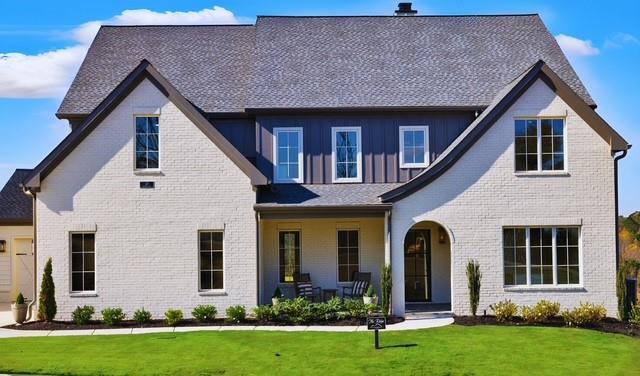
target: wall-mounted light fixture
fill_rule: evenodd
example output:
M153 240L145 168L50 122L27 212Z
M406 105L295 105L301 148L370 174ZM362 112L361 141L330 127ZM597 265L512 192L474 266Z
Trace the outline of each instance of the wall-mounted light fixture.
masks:
M439 227L438 240L440 244L442 244L446 243L447 235L445 229L441 226Z
M2 253L6 252L6 240L0 240L0 253Z

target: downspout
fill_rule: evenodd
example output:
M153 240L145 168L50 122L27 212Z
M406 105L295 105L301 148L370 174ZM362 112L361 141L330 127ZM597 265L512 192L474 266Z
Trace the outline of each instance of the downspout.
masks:
M615 235L616 265L616 270L619 270L621 255L620 255L619 232L619 208L618 201L619 203L618 182L618 161L624 158L627 154L627 150L623 150L621 154L614 157L614 185L615 207Z
M260 233L260 213L256 211L255 215L256 221L256 259L257 271L256 276L257 274L256 284L257 300L256 305L259 306L261 302L260 289L260 281L261 277L260 273L261 269L260 253L261 244L260 239L261 238Z
M33 281L33 299L29 304L27 308L27 314L26 321L30 321L32 317L33 313L33 308L37 300L37 233L36 210L36 193L29 190L30 191L25 192L33 197L32 214L33 238L32 236L33 241L32 245L34 270Z

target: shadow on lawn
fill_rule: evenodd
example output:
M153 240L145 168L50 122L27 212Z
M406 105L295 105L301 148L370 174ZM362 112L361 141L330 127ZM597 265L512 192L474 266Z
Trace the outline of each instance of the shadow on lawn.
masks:
M405 348L416 347L419 345L415 344L398 344L394 345L380 346L380 349L393 348Z

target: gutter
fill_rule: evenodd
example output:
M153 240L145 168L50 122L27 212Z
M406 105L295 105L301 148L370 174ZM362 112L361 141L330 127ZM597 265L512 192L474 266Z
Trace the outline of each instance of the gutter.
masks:
M25 194L29 195L33 197L33 235L32 239L33 261L34 270L33 277L33 300L29 304L27 308L27 314L26 321L31 321L33 314L33 308L38 299L37 292L37 239L36 206L36 193L31 190L25 190Z
M620 252L619 233L619 202L618 165L618 161L626 157L628 150L622 150L622 154L614 156L614 185L615 207L615 235L616 265L616 270L618 270L620 265L621 256ZM628 145L628 148L631 148L631 145Z

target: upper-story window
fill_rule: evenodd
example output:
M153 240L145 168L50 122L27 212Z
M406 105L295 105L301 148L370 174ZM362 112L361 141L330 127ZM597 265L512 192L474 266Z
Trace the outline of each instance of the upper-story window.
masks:
M156 116L135 116L136 133L135 166L136 170L155 169L159 169L159 118Z
M274 142L274 181L278 183L303 183L303 133L302 128L290 128L273 128Z
M428 136L428 127L424 126L401 126L399 138L400 142L399 148L400 152L400 168L425 168L429 163Z
M361 141L361 127L334 127L332 130L332 149L333 171L333 182L362 182Z
M539 171L564 171L566 166L565 163L565 124L564 119L559 118L555 119L549 118L535 119L515 119L515 166L516 172Z

